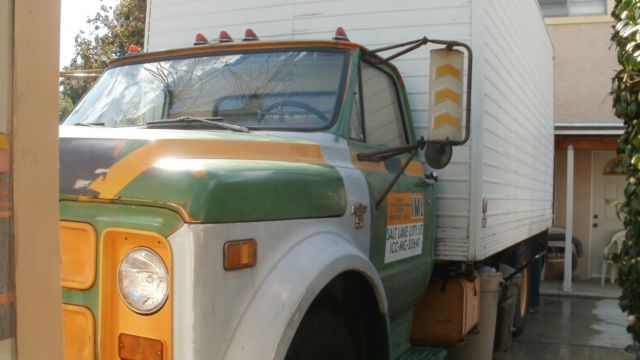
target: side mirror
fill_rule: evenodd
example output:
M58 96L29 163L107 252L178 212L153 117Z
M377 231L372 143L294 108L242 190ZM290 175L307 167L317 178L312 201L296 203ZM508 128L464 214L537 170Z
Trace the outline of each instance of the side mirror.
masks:
M405 48L382 60L387 62L428 44L444 45L444 48L431 51L430 64L430 82L429 87L431 96L429 110L430 114L428 139L421 138L416 145L393 149L389 151L357 154L360 160L376 161L405 152L425 148L425 159L432 168L437 169L445 167L450 161L452 157L452 146L463 145L468 141L470 134L471 94L473 54L471 49L468 45L458 41L431 39L424 37L417 40L384 47L368 51L373 54L394 49ZM464 48L467 54L466 87L463 87L464 70L464 53L454 48ZM465 121L463 126L462 122L463 110L462 99L465 90Z
M427 141L432 142L443 143L458 142L462 141L464 129L462 125L462 104L463 88L462 81L463 77L464 55L463 51L443 49L431 50L431 65L429 91L431 95L431 99L429 109L429 135Z
M429 114L430 112L428 139L429 143L456 145L462 145L468 140L470 127L471 55L469 51L469 68L467 72L466 117L465 123L463 126L463 106L462 101L464 89L463 83L464 63L464 52L446 47L441 49L432 50L430 57L430 101Z

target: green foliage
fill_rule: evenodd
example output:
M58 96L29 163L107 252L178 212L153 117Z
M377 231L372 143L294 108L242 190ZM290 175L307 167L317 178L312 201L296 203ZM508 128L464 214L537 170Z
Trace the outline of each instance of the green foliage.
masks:
M73 108L73 103L70 97L61 95L60 93L59 98L59 121L61 121L70 113Z
M611 90L615 115L624 121L625 129L624 133L619 141L617 152L625 157L621 167L626 171L628 182L624 190L625 200L618 208L620 214L623 218L624 225L627 230L627 235L620 253L614 256L614 260L620 265L619 276L619 284L623 290L620 299L620 308L629 314L629 325L626 330L632 334L634 344L628 347L627 351L635 353L637 359L640 359L640 321L636 321L640 314L640 121L640 0L616 0L612 16L616 22L611 39L617 48L617 58L620 68L613 77Z
M91 25L91 30L87 33L81 31L75 38L75 54L69 65L64 67L64 70L93 69L104 69L110 59L126 55L129 44L143 45L146 10L146 0L122 0L113 8L102 5L99 12L86 21ZM61 81L62 98L70 98L74 106L91 86L95 80L90 78L66 78Z

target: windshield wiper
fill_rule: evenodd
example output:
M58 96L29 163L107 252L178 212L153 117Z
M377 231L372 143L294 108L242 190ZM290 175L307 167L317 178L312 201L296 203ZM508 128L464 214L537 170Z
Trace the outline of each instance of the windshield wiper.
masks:
M233 131L246 133L251 131L247 127L226 123L224 121L224 117L207 117L185 116L180 117L171 119L165 119L145 122L147 127L166 127L166 126L182 124L187 125L195 123L204 123L214 125L220 128Z
M93 123L75 123L74 126L78 126L95 127L104 127L107 125L103 122L97 122Z

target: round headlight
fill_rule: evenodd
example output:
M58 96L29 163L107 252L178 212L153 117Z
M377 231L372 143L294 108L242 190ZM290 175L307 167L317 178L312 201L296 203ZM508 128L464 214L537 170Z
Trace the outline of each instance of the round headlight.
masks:
M168 296L168 272L166 266L159 255L151 249L145 248L135 248L130 251L122 260L119 266L118 273L118 287L122 298L130 309L141 314L148 314L153 313L160 309L166 301Z

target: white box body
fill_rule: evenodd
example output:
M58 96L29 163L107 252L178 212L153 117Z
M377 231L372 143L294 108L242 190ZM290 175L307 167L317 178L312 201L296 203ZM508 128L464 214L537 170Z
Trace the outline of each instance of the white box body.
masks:
M191 46L196 33L202 33L212 40L223 29L237 39L241 38L246 28L251 26L262 39L330 39L338 26L344 26L350 39L371 49L424 37L460 41L470 44L474 52L471 141L465 145L454 149L452 162L437 174L441 177L436 185L437 207L436 258L446 260L478 261L547 229L552 221L554 143L554 94L553 47L536 0L410 0L396 2L376 0L233 0L148 0L146 51ZM429 98L429 50L420 49L392 61L403 75L418 137L428 131Z

